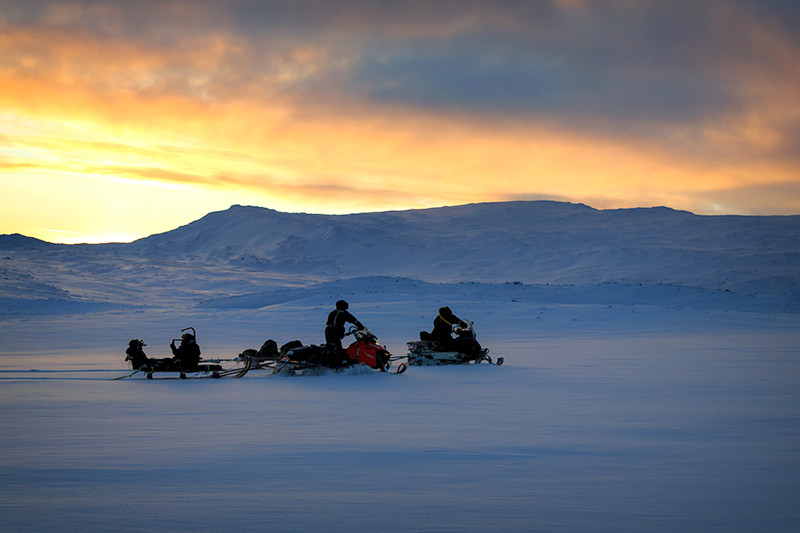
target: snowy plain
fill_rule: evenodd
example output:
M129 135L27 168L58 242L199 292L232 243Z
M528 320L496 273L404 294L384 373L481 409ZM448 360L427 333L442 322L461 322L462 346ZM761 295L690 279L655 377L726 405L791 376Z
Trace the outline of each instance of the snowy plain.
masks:
M525 202L338 217L287 214L236 206L176 230L129 244L62 246L15 236L0 236L0 530L11 531L798 531L800 516L800 217L702 217L664 209L607 211L550 202ZM144 338L150 357L167 357L169 341L188 325L196 328L204 357L230 358L267 340L321 343L324 319L340 297L396 356L431 323L440 304L475 322L478 339L506 364L413 368L398 376L371 373L288 378L257 370L238 380L111 380L126 374L124 350L130 338Z

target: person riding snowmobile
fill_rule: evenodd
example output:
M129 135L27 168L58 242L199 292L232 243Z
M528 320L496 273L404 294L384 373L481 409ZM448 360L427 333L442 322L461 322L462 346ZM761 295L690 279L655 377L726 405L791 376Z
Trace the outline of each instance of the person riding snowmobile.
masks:
M182 335L180 345L176 348L174 340L169 344L173 354L172 363L180 366L186 369L196 368L198 366L201 354L200 349L195 340L195 336L187 332Z
M352 323L360 330L364 329L363 324L358 321L351 313L347 311L349 304L343 300L336 301L336 308L328 316L324 332L326 344L329 352L330 360L328 363L341 363L342 359L347 361L348 357L342 345L342 340L345 335L345 323Z
M420 339L424 341L431 341L441 345L443 351L448 351L455 348L455 340L452 335L455 327L460 326L469 327L468 323L454 315L450 308L446 306L439 309L439 313L433 322L434 326L432 332L430 333L424 331L420 333Z
M482 347L477 339L471 322L457 318L448 307L442 307L434 321L434 328L432 332L420 331L420 341L407 342L409 350L407 358L408 364L419 366L478 363L486 360L491 364L492 360L488 355L489 350ZM497 365L502 365L503 357L497 359Z

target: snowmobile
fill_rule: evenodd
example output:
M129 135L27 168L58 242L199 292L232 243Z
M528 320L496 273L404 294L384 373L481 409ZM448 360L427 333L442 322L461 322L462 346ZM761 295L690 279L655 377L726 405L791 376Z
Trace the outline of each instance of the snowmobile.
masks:
M482 348L476 338L472 322L465 321L466 325L458 325L453 328L456 337L448 347L434 341L426 340L407 342L408 350L407 361L409 365L420 366L430 366L441 365L479 363L486 360L489 364L493 364L487 348ZM495 364L499 366L503 364L505 358L499 357Z
M186 364L176 358L148 359L140 349L147 344L140 340L134 339L128 345L132 347L137 346L139 350L138 356L129 349L126 361L131 363L134 373L114 379L123 379L134 375L140 372L146 374L146 378L152 380L155 373L178 373L180 379L190 379L186 374L192 374L191 379L204 378L212 378L216 379L224 377L241 378L251 369L252 361L250 357L231 359L201 359L195 364ZM196 341L196 332L193 327L182 329L182 333L191 330L191 339ZM223 367L222 362L234 362L234 366L230 368ZM182 341L190 336L186 334L180 339L173 339L171 342Z
M355 339L352 344L345 349L340 351L335 346L327 345L302 345L288 348L283 356L276 360L273 367L273 374L292 375L320 374L330 370L337 372L348 371L356 371L368 368L387 373L400 374L406 370L406 365L402 362L394 372L390 372L391 363L400 358L391 356L387 349L380 344L376 336L368 328L359 329L352 326L345 336L353 335ZM291 343L281 347L283 351Z

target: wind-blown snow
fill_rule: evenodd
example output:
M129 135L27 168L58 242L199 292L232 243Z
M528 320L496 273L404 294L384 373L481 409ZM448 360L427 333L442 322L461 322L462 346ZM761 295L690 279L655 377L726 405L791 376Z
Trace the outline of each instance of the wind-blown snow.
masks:
M800 313L797 217L702 217L666 209L604 211L568 204L531 202L341 216L289 214L236 206L173 231L127 244L65 246L17 236L0 236L0 503L2 531L658 531L795 532L800 524ZM196 328L204 357L232 357L267 340L321 343L324 318L340 297L396 356L431 323L442 303L475 323L479 339L504 366L413 367L401 376L370 374L285 378L254 370L241 380L110 380L125 374L124 351L130 338L145 338L150 357L167 357L169 341L188 325Z

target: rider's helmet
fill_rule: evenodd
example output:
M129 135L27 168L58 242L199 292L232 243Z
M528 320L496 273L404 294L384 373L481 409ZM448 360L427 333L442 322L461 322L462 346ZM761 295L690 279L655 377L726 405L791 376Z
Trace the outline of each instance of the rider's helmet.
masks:
M346 310L350 307L349 306L347 302L343 300L340 300L336 302L336 309L341 310Z
M182 343L183 342L187 342L194 341L194 337L192 334L188 333L184 333L181 338Z
M446 318L452 316L453 314L449 307L445 306L446 307L441 307L439 310L439 314L444 318Z

